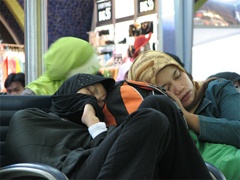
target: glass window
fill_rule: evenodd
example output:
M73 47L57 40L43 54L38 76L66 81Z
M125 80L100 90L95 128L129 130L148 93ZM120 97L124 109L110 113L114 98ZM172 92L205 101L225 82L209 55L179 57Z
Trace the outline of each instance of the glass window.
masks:
M194 22L195 25L207 25L220 26L224 26L239 25L240 23L239 12L240 14L239 4L240 6L240 0L209 0L201 6L195 13Z
M192 74L195 80L204 80L211 75L219 72L228 71L240 73L239 45L240 39L240 20L239 16L240 12L239 10L240 0L207 0L195 13L194 20L193 37L192 60Z

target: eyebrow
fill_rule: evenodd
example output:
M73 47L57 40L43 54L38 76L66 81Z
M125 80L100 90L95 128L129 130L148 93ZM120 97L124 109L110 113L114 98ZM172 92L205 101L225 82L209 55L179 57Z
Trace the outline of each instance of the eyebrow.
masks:
M172 77L173 79L176 74L178 70L177 68L176 68L173 73ZM166 86L167 82L166 84L163 84L162 87Z

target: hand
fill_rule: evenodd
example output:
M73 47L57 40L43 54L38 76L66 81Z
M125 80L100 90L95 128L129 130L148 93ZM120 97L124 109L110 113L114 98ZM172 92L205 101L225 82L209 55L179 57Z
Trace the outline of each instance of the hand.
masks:
M99 122L100 122L97 116L96 115L95 111L91 104L86 104L84 108L83 114L81 119L82 123L86 125L88 127L89 127Z
M177 98L174 94L169 91L166 91L166 94L172 98L178 105L184 114L185 110L186 111L181 102L179 98Z
M177 98L174 94L169 91L166 91L167 95L169 95L178 105L182 111L183 114L189 126L197 133L201 132L200 131L200 127L199 120L198 116L194 114L187 111L183 106L180 100L180 99Z

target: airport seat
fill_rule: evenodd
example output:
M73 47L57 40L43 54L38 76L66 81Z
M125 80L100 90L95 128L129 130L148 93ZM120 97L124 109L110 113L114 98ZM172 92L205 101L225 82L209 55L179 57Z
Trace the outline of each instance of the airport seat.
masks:
M8 164L8 158L5 151L5 142L8 128L10 120L12 116L16 111L27 108L37 108L46 109L51 106L51 96L20 96L0 95L0 129L1 133L0 140L0 150L1 148L0 155L0 179L33 179L62 180L66 180L68 179L62 172L55 168L44 164L30 163ZM211 175L214 180L224 180L226 179L220 170L211 164L206 162L206 165Z

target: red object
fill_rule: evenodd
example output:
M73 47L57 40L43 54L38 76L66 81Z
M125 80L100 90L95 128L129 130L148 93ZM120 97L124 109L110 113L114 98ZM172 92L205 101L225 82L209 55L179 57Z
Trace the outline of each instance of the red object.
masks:
M141 35L137 36L134 43L134 47L135 51L134 50L133 58L136 58L138 55L141 48L142 47L146 45L149 41L151 37L152 33L151 31L150 34L149 32L147 39L145 35Z

